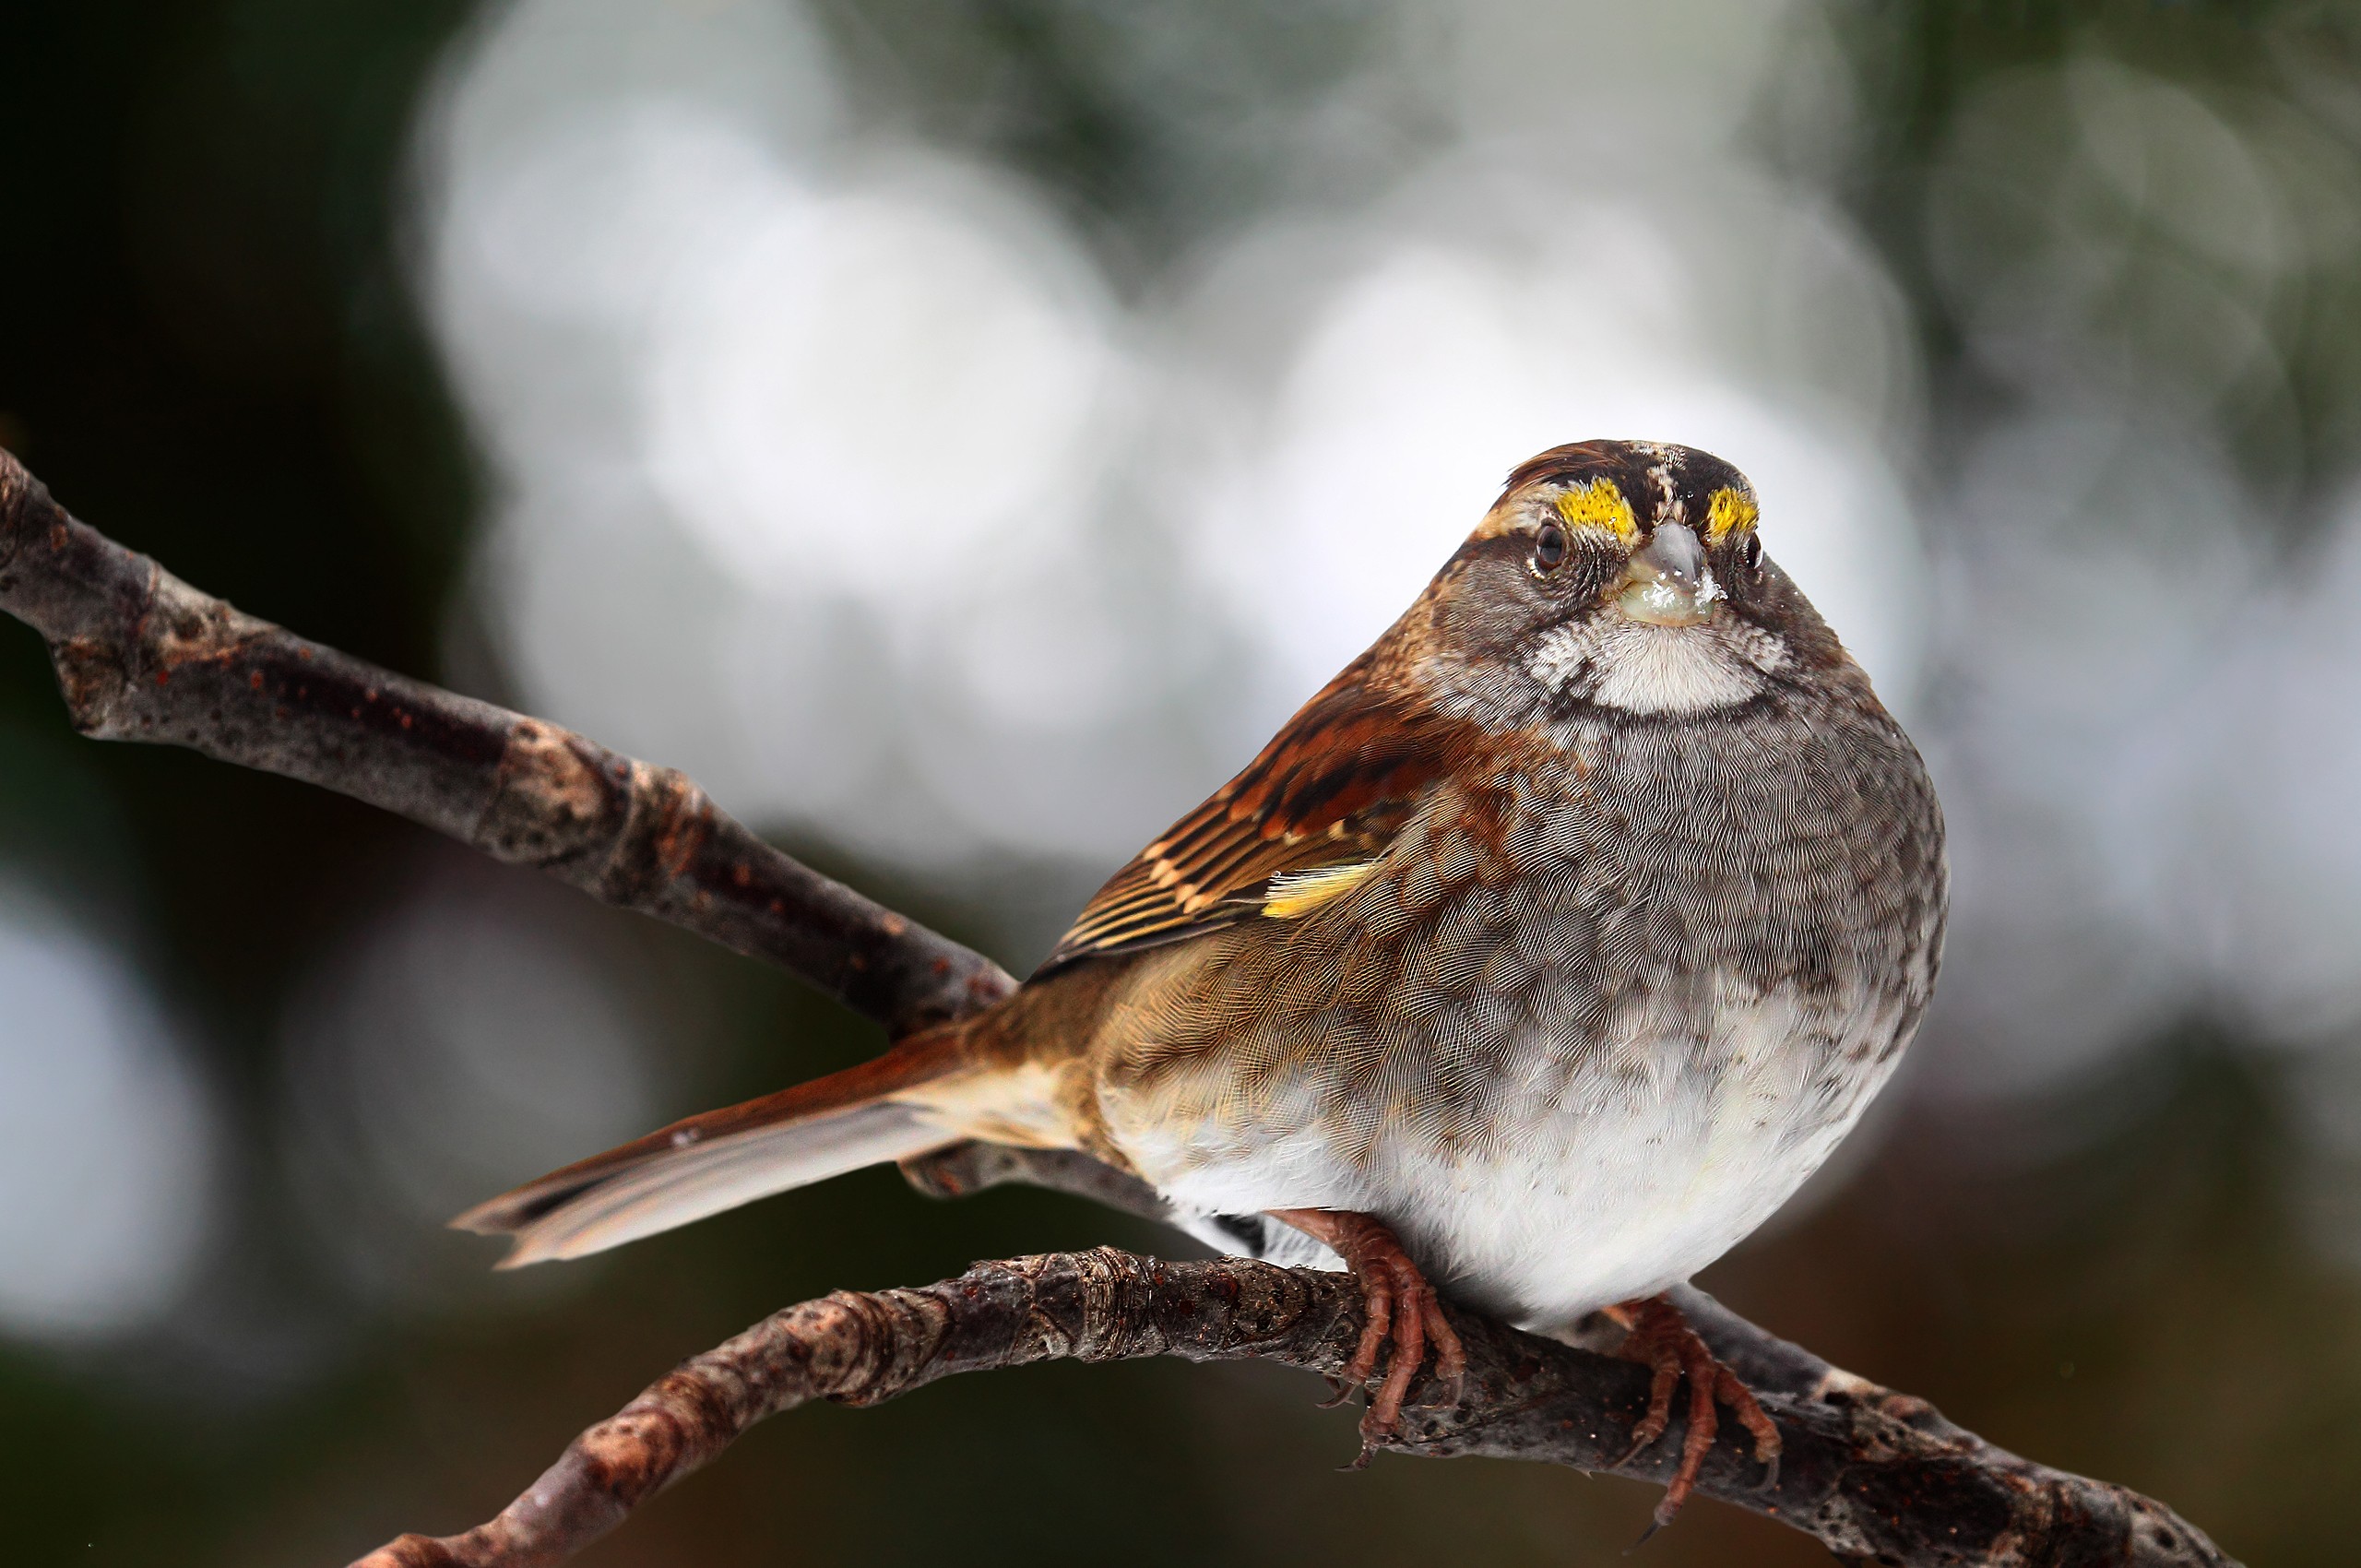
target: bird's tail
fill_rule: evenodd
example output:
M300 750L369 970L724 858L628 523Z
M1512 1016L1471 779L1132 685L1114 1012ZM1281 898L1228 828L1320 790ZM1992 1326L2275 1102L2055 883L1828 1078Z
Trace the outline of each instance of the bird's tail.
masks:
M867 1063L739 1105L694 1116L534 1181L471 1209L452 1221L457 1228L514 1238L502 1268L579 1256L681 1226L742 1204L864 1167L915 1156L984 1131L1006 1136L1011 1125L1033 1124L1043 1141L1056 1141L1038 1074L976 1060L964 1030L955 1026L913 1037Z

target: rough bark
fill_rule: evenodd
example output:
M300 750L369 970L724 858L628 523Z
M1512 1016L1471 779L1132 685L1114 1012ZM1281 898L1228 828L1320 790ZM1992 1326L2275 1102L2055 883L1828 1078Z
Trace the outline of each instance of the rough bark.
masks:
M798 863L723 813L680 772L623 756L561 728L379 669L234 610L74 519L7 454L0 451L0 606L45 638L73 723L92 738L169 742L340 791L794 972L897 1034L991 1004L1014 984L995 964ZM814 1397L873 1404L948 1374L1063 1357L1099 1361L1165 1353L1197 1360L1262 1357L1328 1374L1342 1368L1360 1328L1360 1294L1345 1277L1234 1258L1180 1265L1103 1251L988 1264L931 1288L836 1295L791 1308L679 1369L584 1436L497 1520L456 1538L403 1537L362 1563L516 1568L562 1561L763 1418ZM1811 1532L1841 1555L1899 1564L1990 1564L2009 1568L2230 1563L2219 1549L2162 1505L2116 1486L2047 1469L1987 1444L1911 1396L1877 1388L1688 1290L1681 1304L1715 1349L1763 1396L1787 1443L1776 1490L1726 1441L1714 1452L1700 1490ZM1646 1374L1638 1367L1453 1309L1472 1359L1466 1396L1453 1410L1419 1410L1390 1448L1418 1455L1488 1455L1612 1468L1644 1403ZM905 1165L912 1184L943 1197L1017 1180L1159 1219L1172 1218L1151 1189L1085 1157L964 1144ZM1679 1454L1679 1426L1622 1472L1662 1480Z
M977 1265L961 1277L918 1289L837 1293L788 1309L658 1381L615 1416L583 1433L551 1469L491 1522L453 1538L407 1535L358 1561L352 1568L537 1568L560 1562L623 1522L635 1506L711 1459L755 1421L815 1398L873 1405L948 1375L1066 1358L1097 1362L1167 1354L1192 1360L1264 1359L1330 1375L1345 1367L1361 1330L1360 1291L1345 1277L1231 1258L1173 1264L1102 1249ZM1744 1354L1786 1446L1775 1487L1763 1489L1762 1470L1726 1432L1709 1457L1699 1490L1811 1533L1839 1556L1923 1568L2061 1568L2068 1564L2222 1568L2231 1561L2168 1509L2121 1488L2052 1470L1997 1449L1946 1421L1922 1401L1871 1385L1750 1328L1693 1291L1688 1305L1717 1330L1739 1329L1731 1349ZM1679 1452L1679 1431L1619 1466L1647 1397L1644 1369L1450 1308L1470 1358L1464 1396L1454 1408L1415 1408L1388 1450L1416 1456L1488 1455L1668 1479Z

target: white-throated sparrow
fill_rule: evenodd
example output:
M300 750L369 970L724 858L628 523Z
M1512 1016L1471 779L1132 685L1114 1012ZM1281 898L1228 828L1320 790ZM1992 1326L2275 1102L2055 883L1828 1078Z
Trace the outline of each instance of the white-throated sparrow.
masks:
M1630 1327L1625 1352L1657 1369L1643 1443L1662 1434L1678 1378L1692 1382L1684 1461L1658 1516L1677 1511L1713 1438L1716 1398L1734 1407L1771 1462L1777 1437L1750 1397L1660 1298L1761 1224L1829 1154L1892 1070L1932 989L1947 897L1941 817L1919 756L1804 595L1762 552L1753 489L1722 460L1679 445L1595 441L1532 458L1409 611L1296 716L1245 770L1119 872L1023 988L991 1012L905 1039L872 1063L669 1128L493 1199L458 1223L516 1236L511 1265L587 1253L825 1176L967 1139L1083 1150L1144 1178L1187 1213L1276 1218L1333 1247L1361 1278L1371 1309L1354 1382L1394 1351L1364 1431L1390 1431L1430 1343L1447 1383L1462 1355L1427 1281L1522 1322L1549 1327L1606 1308Z

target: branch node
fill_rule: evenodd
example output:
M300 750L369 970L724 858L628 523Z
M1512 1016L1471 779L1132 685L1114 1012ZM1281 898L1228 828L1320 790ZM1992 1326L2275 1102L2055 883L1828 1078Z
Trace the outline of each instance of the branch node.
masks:
M598 844L621 830L626 814L625 791L615 787L606 767L612 755L573 732L538 719L522 717L511 727L496 770L492 797L474 826L473 837L490 854L507 861L567 873Z

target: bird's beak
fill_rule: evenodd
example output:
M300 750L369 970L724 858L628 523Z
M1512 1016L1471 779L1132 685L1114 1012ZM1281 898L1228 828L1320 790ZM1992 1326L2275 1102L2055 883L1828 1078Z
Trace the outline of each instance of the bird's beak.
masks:
M1693 530L1680 523L1658 524L1647 542L1631 555L1617 604L1630 619L1653 624L1671 626L1696 625L1710 618L1713 602L1725 596L1706 564L1703 547Z

